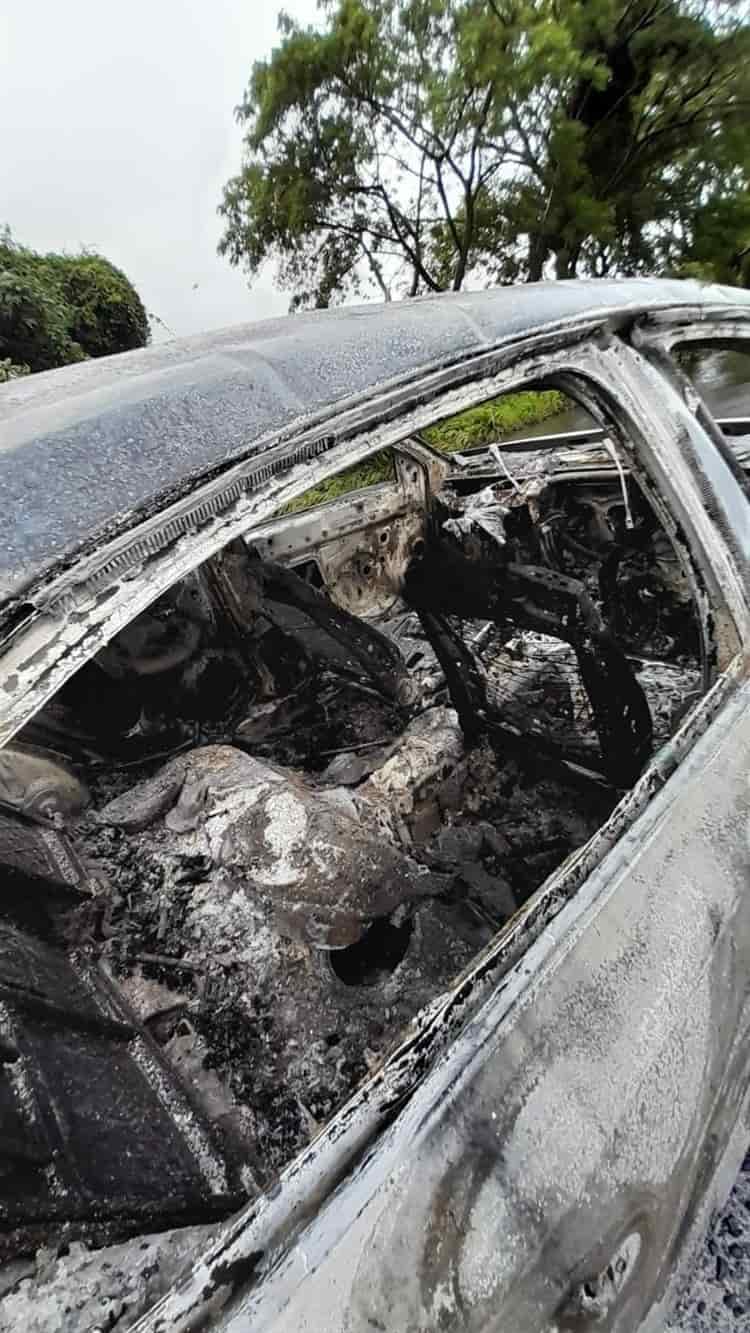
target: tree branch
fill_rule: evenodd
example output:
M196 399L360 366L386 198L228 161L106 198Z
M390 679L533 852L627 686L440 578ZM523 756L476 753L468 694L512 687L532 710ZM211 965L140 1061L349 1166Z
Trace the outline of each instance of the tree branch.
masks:
M390 290L384 279L382 267L376 257L367 245L363 239L361 245L376 282L382 293L385 302L390 302L392 298Z

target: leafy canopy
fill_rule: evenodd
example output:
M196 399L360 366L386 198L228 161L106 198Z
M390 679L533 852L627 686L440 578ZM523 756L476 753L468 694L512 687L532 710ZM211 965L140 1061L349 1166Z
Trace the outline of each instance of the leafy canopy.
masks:
M0 234L0 382L25 371L45 370L68 363L143 346L150 340L147 313L134 287L120 270L100 255L86 253L75 256L56 254L40 255L14 242L7 230Z
M384 297L460 288L467 279L489 283L591 274L694 270L741 281L749 236L747 116L750 110L750 25L747 4L734 0L319 0L320 21L306 27L281 14L279 44L269 59L256 63L237 117L245 128L243 169L225 187L220 211L226 223L220 249L253 277L267 259L279 264L281 283L294 292L292 307L327 304L353 293L376 290Z

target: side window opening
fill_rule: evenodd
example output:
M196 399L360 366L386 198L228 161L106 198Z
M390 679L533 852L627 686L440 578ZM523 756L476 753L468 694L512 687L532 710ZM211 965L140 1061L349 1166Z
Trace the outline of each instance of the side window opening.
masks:
M508 392L428 428L423 437L434 447L448 453L469 451L502 442L508 444L552 434L558 434L596 428L596 423L587 410L556 387Z
M430 426L423 438L449 460L438 491L387 492L382 509L347 507L339 531L304 507L231 544L176 585L79 671L0 758L3 819L24 832L12 874L15 933L0 988L12 986L11 952L49 959L50 999L67 1013L84 983L95 1011L97 1041L113 1040L99 1062L114 1080L127 1044L157 1060L160 1119L153 1122L152 1178L138 1181L142 1201L93 1185L72 1218L56 1213L47 1226L99 1242L140 1232L168 1222L174 1202L158 1166L163 1141L184 1164L190 1221L208 1220L269 1185L394 1046L418 1011L443 992L567 859L593 836L702 691L701 637L688 574L623 451L592 416L555 383L540 382ZM8 1255L23 1253L24 1238L48 1203L41 1167L0 1219ZM27 1005L3 1012L27 1087L54 1090L54 1062L30 1044ZM47 1163L44 1116L27 1116L12 1086L0 1108L16 1138ZM144 1059L128 1076L150 1124L155 1065ZM211 1147L191 1155L180 1138L186 1083L196 1127L191 1141ZM377 485L381 460L345 480ZM419 445L406 438L401 447L421 468ZM202 1188L206 1161L222 1187ZM43 912L22 910L32 889ZM317 487L317 505L337 497Z
M746 491L750 485L750 345L747 340L732 341L708 339L679 344L672 349L672 357L697 392L721 431L734 458L728 461L736 466L738 478L741 482L744 474Z
M323 482L311 488L291 501L281 510L282 514L300 512L333 501L353 492L386 482L396 482L396 472L393 451L389 449L384 449L368 458L364 462L332 475Z
M750 352L747 343L717 344L709 340L705 342L691 342L682 344L673 349L673 356L701 396L714 417L719 420L737 418L746 420L750 432Z
M535 449L533 436L520 449L515 435L498 439L494 446L478 453L444 488L443 503L460 511L457 517L441 517L442 528L461 533L465 549L472 530L475 550L489 541L504 552L496 567L527 567L539 581L539 605L527 608L540 624L520 631L530 644L542 630L542 615L555 615L553 587L557 576L578 585L576 597L588 600L600 619L600 630L614 642L652 690L659 672L676 712L668 721L662 701L656 709L658 721L654 735L662 742L693 699L701 681L701 631L683 554L675 548L622 450L585 409L569 400L564 413L548 422L545 437ZM574 420L577 432L555 439L555 428ZM679 703L681 676L685 698ZM441 427L450 434L454 421Z

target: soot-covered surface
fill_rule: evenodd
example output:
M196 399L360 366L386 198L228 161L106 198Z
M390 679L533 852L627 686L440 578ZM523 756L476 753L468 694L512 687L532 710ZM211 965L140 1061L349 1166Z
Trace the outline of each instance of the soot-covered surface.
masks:
M595 790L582 805L580 792L532 764L510 756L501 763L489 749L480 748L467 760L461 756L404 818L416 838L405 858L413 882L373 913L379 928L361 926L362 940L336 951L317 948L279 917L272 890L234 878L220 850L227 837L223 814L210 815L203 825L177 833L159 817L148 829L131 834L89 815L80 829L80 844L99 864L103 885L87 927L109 970L174 1065L202 1095L205 1108L244 1149L258 1184L264 1184L301 1148L397 1040L416 1011L446 987L555 866L591 835L611 810L613 793ZM378 755L379 769L346 789L317 783L315 792L355 793L364 820L383 761ZM432 710L456 734L451 710ZM208 758L220 747L209 747L192 758ZM281 776L277 801L288 794ZM350 758L354 774L361 755Z
M87 774L94 801L77 828L78 847L98 868L99 892L81 919L80 930L172 1063L200 1096L206 1111L248 1163L253 1182L263 1186L289 1161L395 1044L417 1011L448 985L556 867L589 838L610 813L620 793L521 748L501 752L484 741L467 753L439 668L414 614L402 611L389 627L421 685L426 711L406 726L395 708L360 683L321 671L284 699L250 709L230 738L220 727L203 729L204 746L135 766L91 765ZM593 733L572 652L555 640L532 634L500 635L492 627L464 627L495 684L556 724L590 739ZM636 663L654 712L657 739L664 739L698 683L694 665ZM263 865L234 846L239 826L251 828L252 838L280 838L287 850L301 831L303 852L298 866ZM308 873L313 835L309 802L327 811L324 841L334 849L335 871L311 886ZM355 842L362 855L354 897L351 883ZM360 845L364 831L377 824L377 847ZM271 793L265 824L257 824L267 782ZM268 823L284 808L288 825ZM247 798L254 783L262 796Z
M701 688L694 617L674 552L663 548L651 514L632 500L632 526L625 525L618 485L576 498L534 474L509 497L498 488L467 497L443 496L426 531L387 617L375 626L350 614L298 575L237 542L156 602L63 688L22 739L44 750L10 753L0 779L33 803L27 813L46 820L53 804L86 874L88 890L67 920L65 941L113 985L210 1124L247 1195L266 1187L397 1044L418 1012L440 995L546 879L602 825L654 746L664 742ZM440 587L439 568L461 574L453 589ZM634 701L648 725L624 726ZM50 749L68 756L68 769L49 762ZM606 674L607 661L617 667L619 687Z

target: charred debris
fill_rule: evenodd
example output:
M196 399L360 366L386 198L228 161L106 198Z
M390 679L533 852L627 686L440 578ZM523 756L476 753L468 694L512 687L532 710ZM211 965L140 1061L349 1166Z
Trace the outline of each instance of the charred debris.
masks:
M686 574L639 489L616 473L558 484L533 455L518 455L499 481L466 473L446 483L417 524L379 521L350 556L364 582L384 584L388 610L360 618L329 594L314 554L290 567L239 541L178 584L73 678L0 759L4 916L0 924L0 1122L3 1128L0 1248L14 1263L51 1237L82 1236L97 1244L136 1233L210 1221L267 1186L388 1052L418 1010L446 988L548 876L598 828L701 691L700 639Z

